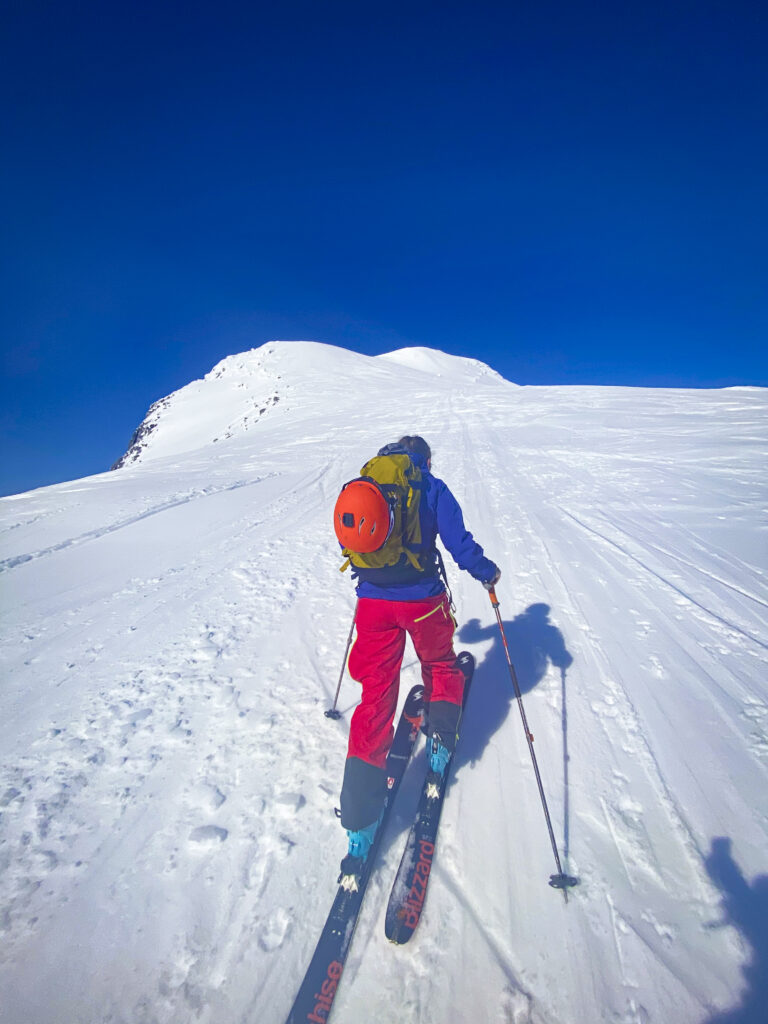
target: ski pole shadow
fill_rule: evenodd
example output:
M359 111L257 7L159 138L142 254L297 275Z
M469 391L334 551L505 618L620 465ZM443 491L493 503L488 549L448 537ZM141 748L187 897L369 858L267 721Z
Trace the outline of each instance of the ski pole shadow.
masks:
M706 872L722 893L723 920L712 927L733 926L751 947L751 959L741 968L747 985L741 994L740 1006L708 1017L703 1024L764 1024L768 1005L768 875L760 874L749 883L732 856L732 840L727 837L712 838L710 851L705 860Z
M473 767L481 757L491 739L505 721L516 698L498 625L495 620L489 624L483 624L477 619L472 619L459 630L458 638L463 646L490 640L494 643L482 661L478 664L461 726L461 738L455 755L454 776L466 765ZM561 722L563 742L564 840L564 852L567 860L569 849L569 765L566 674L573 660L561 632L550 619L550 606L544 603L533 603L511 621L504 621L504 629L521 694L529 693L541 682L551 665L560 670Z

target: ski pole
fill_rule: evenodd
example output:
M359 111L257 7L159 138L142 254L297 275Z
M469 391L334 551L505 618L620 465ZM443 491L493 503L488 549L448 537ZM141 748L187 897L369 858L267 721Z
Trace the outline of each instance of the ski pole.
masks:
M357 603L356 601L355 609L346 646L344 658L342 663L341 670L332 708L325 711L325 716L331 719L337 720L341 718L341 714L336 707L347 663L347 659L352 641L355 626L357 610Z
M554 888L561 889L567 904L567 889L578 884L578 879L568 875L563 872L537 761L533 746L534 739L529 727L523 705L522 696L510 652L501 617L498 598L495 593L495 589L491 586L489 590L489 596L495 612L511 677L521 716L524 730L530 753L556 864L558 870L556 874L550 876L549 884Z

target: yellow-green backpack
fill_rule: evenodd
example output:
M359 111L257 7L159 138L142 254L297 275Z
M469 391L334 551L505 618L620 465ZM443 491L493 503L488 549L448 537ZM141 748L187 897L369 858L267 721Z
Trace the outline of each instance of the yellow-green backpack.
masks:
M389 445L362 467L360 476L344 485L337 501L334 513L334 527L346 560L339 571L345 571L350 564L356 568L373 569L395 566L405 558L418 570L423 571L418 559L422 542L419 512L423 486L422 471L403 450L389 451L397 446ZM361 547L370 548L371 543L359 539L371 524L371 484L375 487L386 503L386 511L382 502L377 503L383 508L375 528L383 542L374 550L354 550ZM383 522L385 514L389 522Z

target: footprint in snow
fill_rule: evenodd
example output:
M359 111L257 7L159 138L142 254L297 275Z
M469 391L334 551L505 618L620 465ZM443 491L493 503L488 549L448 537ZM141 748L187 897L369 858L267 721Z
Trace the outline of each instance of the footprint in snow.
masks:
M23 793L15 787L9 787L0 798L0 808L6 808L18 801L19 808L24 801Z
M209 811L216 811L226 801L226 797L215 784L207 782L198 782L191 789L190 794L199 807Z
M302 793L286 792L276 796L274 799L274 806L276 814L282 817L292 817L306 805L306 798Z
M152 709L146 708L132 713L126 719L128 724L134 728L150 716L153 714Z
M268 952L278 949L283 943L290 929L292 921L291 916L282 908L277 908L264 922L258 941L261 948Z
M203 847L212 847L224 842L228 836L228 830L215 825L205 825L193 829L189 837L190 841Z

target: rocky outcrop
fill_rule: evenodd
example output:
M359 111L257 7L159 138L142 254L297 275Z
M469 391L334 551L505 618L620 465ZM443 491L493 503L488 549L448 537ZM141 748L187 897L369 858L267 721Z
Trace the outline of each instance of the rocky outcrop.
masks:
M137 428L131 438L127 450L110 468L116 470L139 460L142 453L147 446L148 438L158 425L161 412L170 404L170 398L166 397L154 403L148 411L144 419Z

